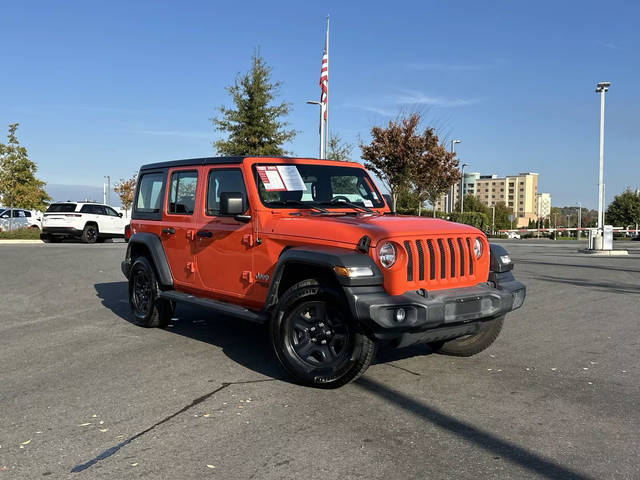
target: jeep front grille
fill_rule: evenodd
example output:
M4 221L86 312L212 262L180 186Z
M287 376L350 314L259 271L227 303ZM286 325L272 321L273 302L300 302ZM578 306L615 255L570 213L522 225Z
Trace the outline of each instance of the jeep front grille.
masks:
M439 282L446 280L448 285L457 281L468 281L474 274L474 268L476 261L473 254L473 243L476 237L460 236L403 240L403 244L407 255L406 278L408 282Z

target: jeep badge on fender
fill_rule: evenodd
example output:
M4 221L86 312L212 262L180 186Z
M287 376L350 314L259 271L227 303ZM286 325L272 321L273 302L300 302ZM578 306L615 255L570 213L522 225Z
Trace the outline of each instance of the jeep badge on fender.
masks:
M284 369L299 383L325 388L337 388L361 376L373 360L378 343L399 347L423 342L440 353L471 357L493 344L501 330L507 313L522 306L527 289L513 277L513 263L504 248L489 244L484 233L473 227L433 218L393 215L362 164L301 158L219 157L157 163L141 166L132 212L131 235L122 269L129 282L129 302L135 322L146 327L165 326L171 319L177 302L194 303L241 319L268 324L274 352Z

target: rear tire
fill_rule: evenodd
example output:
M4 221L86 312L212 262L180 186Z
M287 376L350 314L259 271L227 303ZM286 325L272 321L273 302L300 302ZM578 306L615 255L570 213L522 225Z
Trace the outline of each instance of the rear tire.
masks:
M476 333L447 341L433 342L428 344L432 350L438 353L454 356L465 357L472 356L488 348L497 338L502 328L505 315L483 322Z
M275 354L285 370L301 384L323 388L338 388L360 377L366 370L375 356L376 344L351 317L349 310L338 293L329 287L321 284L315 278L299 282L288 289L278 302L270 326L270 335Z
M145 327L164 327L171 321L175 308L175 302L166 299L158 298L159 288L155 272L151 264L146 257L138 257L133 264L129 276L129 301L135 324Z
M98 234L99 234L97 226L92 224L87 224L84 228L81 239L84 243L91 244L95 243L98 239Z

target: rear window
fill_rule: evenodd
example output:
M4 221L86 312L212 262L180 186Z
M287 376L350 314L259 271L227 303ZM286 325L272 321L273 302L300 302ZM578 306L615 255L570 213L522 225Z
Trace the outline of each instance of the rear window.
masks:
M47 212L51 213L51 212L55 213L74 212L76 208L76 204L68 203L60 203L58 204L51 204L46 211Z
M162 207L164 180L165 176L163 173L143 174L139 187L136 205L136 210L141 213L159 213Z

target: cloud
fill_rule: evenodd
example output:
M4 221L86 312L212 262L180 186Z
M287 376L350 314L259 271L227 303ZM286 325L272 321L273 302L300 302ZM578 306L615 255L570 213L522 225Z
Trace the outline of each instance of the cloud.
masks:
M620 50L621 48L620 46L612 42L608 42L598 41L597 43L601 46L602 46L606 48L616 50Z
M213 139L213 134L210 132L188 131L160 130L133 130L128 133L143 135L162 136L182 137L191 138L202 138Z
M473 105L483 101L479 98L471 99L454 98L439 96L434 96L423 93L423 92L407 90L400 94L392 96L391 99L395 104L406 105L425 105L437 107L456 107Z

